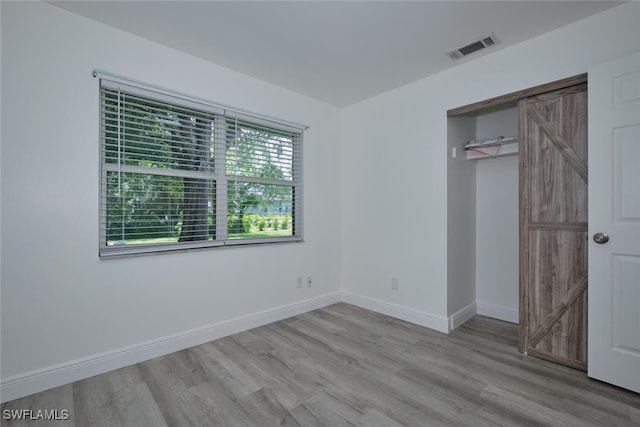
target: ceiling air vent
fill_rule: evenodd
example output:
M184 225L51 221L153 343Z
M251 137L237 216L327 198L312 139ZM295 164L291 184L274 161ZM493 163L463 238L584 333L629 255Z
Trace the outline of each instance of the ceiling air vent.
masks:
M495 38L494 34L492 34L459 48L448 53L448 55L452 60L456 60L462 57L470 54L477 51L493 45L497 43L497 39Z

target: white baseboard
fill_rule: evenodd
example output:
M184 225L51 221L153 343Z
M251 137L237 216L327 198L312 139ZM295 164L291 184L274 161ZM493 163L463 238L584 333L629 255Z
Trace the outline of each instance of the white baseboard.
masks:
M103 353L3 379L0 384L0 402L5 402L127 366L165 355L240 332L304 313L339 302L344 302L445 333L449 333L449 324L459 326L467 314L462 313L454 320L424 312L346 291L338 291L318 297L232 319L182 333Z
M438 316L406 307L390 303L380 300L364 296L347 291L342 291L342 301L353 305L367 309L396 318L445 333L449 332L448 325L448 321L446 317Z
M452 332L454 330L463 324L477 314L477 310L476 303L471 303L456 312L449 317L449 327Z
M342 292L335 292L310 299L221 322L215 324L140 344L103 353L3 379L0 385L0 401L4 402L25 396L127 366L247 330L330 305L341 301Z
M518 310L513 309L505 307L488 304L480 303L476 303L477 314L501 320L513 323L519 323L519 314Z

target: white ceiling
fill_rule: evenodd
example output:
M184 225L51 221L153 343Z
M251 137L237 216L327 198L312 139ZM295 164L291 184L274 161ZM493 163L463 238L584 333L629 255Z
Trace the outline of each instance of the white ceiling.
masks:
M620 3L611 1L264 1L182 1L56 1L50 2L67 10L237 71L337 106L346 106L531 38L605 10ZM472 42L493 32L500 44L454 62L447 57L447 52Z

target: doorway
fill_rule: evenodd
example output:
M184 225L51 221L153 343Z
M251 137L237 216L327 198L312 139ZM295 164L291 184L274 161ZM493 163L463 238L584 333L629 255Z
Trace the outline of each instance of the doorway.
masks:
M570 239L561 238L553 247L549 238L546 246L541 246L539 236L532 241L539 245L534 250L524 247L517 234L522 234L522 175L523 167L517 156L501 159L489 155L487 160L467 160L464 146L467 141L487 137L477 132L486 127L486 117L503 115L504 119L511 115L511 123L506 119L502 129L512 129L515 121L516 135L520 137L522 129L517 129L522 120L523 99L535 100L541 109L543 126L538 126L538 130L546 127L547 133L554 131L547 123L555 113L561 112L560 121L579 122L580 126L584 125L585 144L580 161L586 165L586 96L584 104L584 120L581 112L572 120L565 104L556 109L552 108L560 97L548 95L560 89L579 86L586 87L586 75L580 75L447 111L449 119L448 201L449 223L448 233L449 313L454 313L472 297L478 313L520 324L521 336L519 350L585 370L587 358L567 361L566 354L586 355L586 309L583 317L575 315L571 317L571 328L558 326L558 319L551 321L561 312L560 319L568 311L561 307L567 303L567 289L573 286L555 287L556 293L549 293L537 280L549 281L540 275L526 276L527 282L522 279L524 271L531 272L533 266L539 267L534 271L551 272L566 263L558 261L558 251L561 247L565 252L586 260L586 247L582 241L573 248ZM511 292L520 297L513 307L487 304L482 300L486 279L483 272L490 271L495 277L507 271L511 271ZM520 222L516 232L502 244L505 226L499 219L505 209L510 209L510 214ZM503 206L494 206L493 214L486 207L485 193L494 197L518 189L517 194ZM546 133L540 131L534 136L542 142L537 146L545 150L535 158L536 162L548 161L549 148L556 146ZM553 156L555 171L566 162L566 146ZM547 292L527 291L524 299L522 286L530 287L529 283L536 283L536 289ZM547 185L554 180L547 172L542 172L538 175ZM493 171L491 167L511 169L510 175L502 170L503 182L499 178L500 172ZM509 131L496 128L496 136L510 136ZM579 297L585 295L586 280L578 288ZM575 191L560 184L554 190ZM569 329L573 332L580 331L579 338L568 334ZM543 191L537 201L543 200L549 195ZM490 188L484 185L493 172ZM532 331L536 342L529 347ZM577 346L581 350L567 350L567 346ZM565 273L557 271L551 276L558 277ZM504 149L504 154L513 154L513 150ZM551 262L548 267L542 267L542 263ZM520 142L515 144L516 150L522 146ZM490 283L497 284L497 279L490 279ZM497 296L500 291L498 285L495 290ZM555 251L551 256L540 256ZM586 204L586 186L583 199ZM540 107L540 102L549 104ZM557 343L549 346L549 341ZM548 164L540 170L549 168ZM515 255L515 260L508 258Z

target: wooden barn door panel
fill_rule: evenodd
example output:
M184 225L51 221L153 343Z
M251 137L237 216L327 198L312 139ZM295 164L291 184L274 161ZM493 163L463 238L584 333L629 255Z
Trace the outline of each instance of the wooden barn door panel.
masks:
M586 83L567 88L521 100L519 104L521 145L520 152L520 270L520 351L586 371L587 361L587 183L587 103Z

